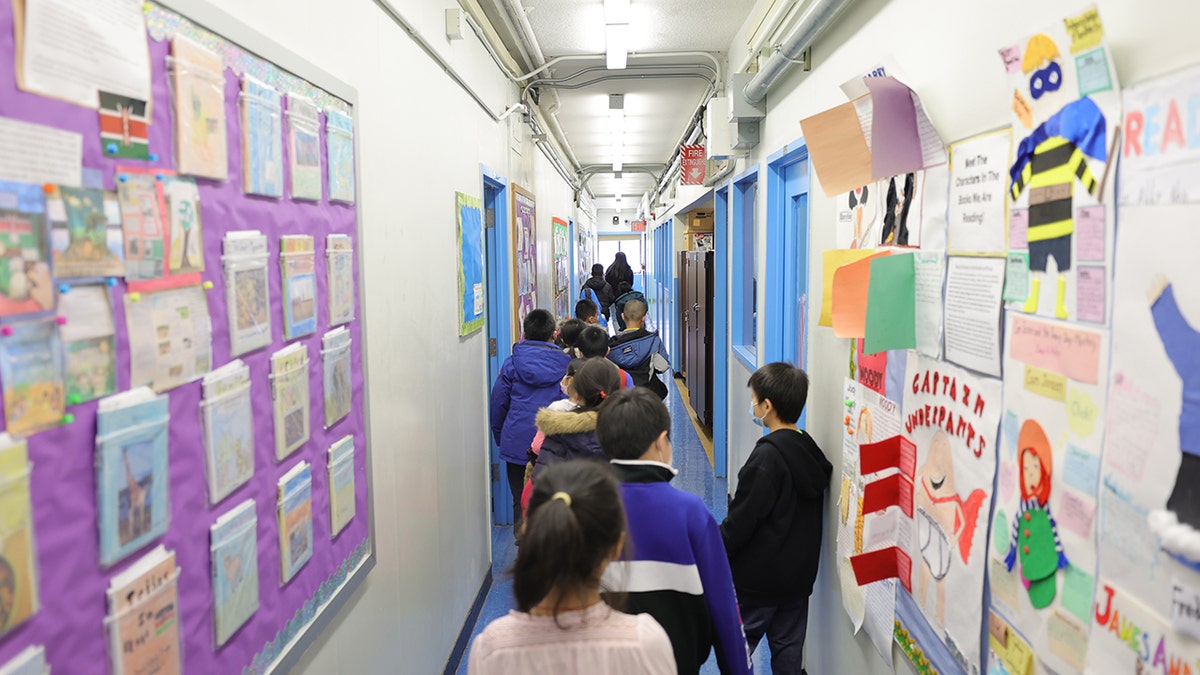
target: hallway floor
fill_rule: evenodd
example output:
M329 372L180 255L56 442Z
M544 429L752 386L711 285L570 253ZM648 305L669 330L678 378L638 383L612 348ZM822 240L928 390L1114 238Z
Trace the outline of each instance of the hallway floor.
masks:
M692 492L702 497L718 521L724 520L726 512L727 480L716 478L711 465L677 387L673 381L669 385L670 392L666 402L672 418L671 436L674 456L674 464L680 474L671 482L675 487ZM513 543L511 526L497 526L492 531L493 583L472 633L472 640L491 621L508 613L513 607L511 580L506 573L514 562L517 550ZM764 638L754 655L755 673L771 675L769 651ZM702 675L716 675L719 671L714 652L701 669ZM456 673L463 675L467 672L468 653L464 655Z

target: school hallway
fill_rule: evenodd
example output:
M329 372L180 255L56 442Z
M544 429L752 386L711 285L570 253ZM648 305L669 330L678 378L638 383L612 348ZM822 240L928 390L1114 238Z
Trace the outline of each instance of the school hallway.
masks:
M666 401L671 417L671 438L673 453L673 464L679 472L671 483L674 487L700 495L719 523L725 518L727 503L727 480L714 476L713 468L689 411L682 398L678 380L671 380ZM492 583L470 635L472 641L491 620L506 615L513 607L512 584L507 572L515 560L517 549L514 544L511 525L492 527ZM769 649L765 637L753 654L755 673L761 675L771 675ZM701 671L701 675L715 675L719 672L714 649ZM467 673L468 648L462 655L456 674L463 675ZM467 633L469 627L464 627L463 634Z

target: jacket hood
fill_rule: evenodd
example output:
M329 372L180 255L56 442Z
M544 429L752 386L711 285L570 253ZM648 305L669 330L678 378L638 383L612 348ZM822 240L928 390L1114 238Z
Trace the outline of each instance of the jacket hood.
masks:
M536 415L536 426L547 436L580 433L594 432L596 428L597 413L595 411L577 412L572 411L568 412L558 411L543 407Z
M514 345L512 356L515 375L518 380L528 385L539 388L556 384L563 378L571 358L552 343L536 341L524 341Z

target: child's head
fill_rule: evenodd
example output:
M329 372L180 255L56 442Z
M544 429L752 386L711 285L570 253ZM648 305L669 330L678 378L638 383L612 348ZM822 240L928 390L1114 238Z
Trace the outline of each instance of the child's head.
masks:
M556 326L554 316L546 309L534 309L525 317L522 327L525 340L549 342L553 339Z
M603 265L599 263L594 263L591 268L591 275L594 277L603 277L604 273L604 269Z
M1018 444L1020 471L1019 477L1022 499L1036 498L1039 504L1045 505L1049 499L1051 487L1052 459L1050 443L1040 424L1033 420L1025 420L1018 435Z
M607 356L609 349L609 335L602 327L592 325L583 329L576 341L575 347L583 358Z
M808 379L804 371L785 362L775 362L763 366L753 373L749 380L748 385L751 390L756 417L761 410L764 423L773 412L781 423L790 425L796 422L803 411L806 402L808 389Z
M556 342L561 348L575 348L578 337L587 324L576 318L572 318L562 322L558 329L558 336Z
M618 297L632 290L632 284L627 281L622 281L618 283L617 291Z
M605 404L598 412L596 435L601 447L609 458L621 460L637 460L644 456L670 464L670 444L669 439L670 417L666 407L656 394L643 386L620 390L609 396Z
M575 307L575 318L580 320L588 324L594 324L598 322L599 312L598 308L595 303L590 300L585 298L578 301Z
M622 315L627 326L638 327L642 327L647 311L647 307L644 302L635 298L627 302L623 308Z
M611 395L621 389L621 380L618 369L612 362L602 358L576 359L579 364L575 369L568 386L568 394L573 402L580 406L580 411L595 410Z
M513 591L518 609L527 613L555 589L559 600L598 587L605 565L619 555L626 528L625 516L617 482L607 466L599 462L579 460L549 465L534 483L522 540L513 569ZM561 607L556 605L553 609L556 616Z

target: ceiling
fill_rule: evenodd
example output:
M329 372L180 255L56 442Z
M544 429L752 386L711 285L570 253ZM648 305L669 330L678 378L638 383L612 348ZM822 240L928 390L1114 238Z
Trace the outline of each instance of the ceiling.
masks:
M756 0L630 0L628 49L631 53L626 71L604 70L605 21L603 0L522 0L534 36L547 60L562 55L600 55L595 60L567 60L529 82L537 88L542 109L554 109L566 140L582 167L605 165L587 183L599 211L607 213L621 208L627 218L637 209L642 194L652 189L656 179L631 165L654 165L652 171L660 174L715 79L712 60L700 54L654 57L652 53L709 51L719 60L753 7ZM624 159L625 170L618 181L611 170L613 157L610 131L609 94L625 94ZM482 4L516 59L520 60L511 35L503 35L500 5L511 0L486 0ZM541 79L549 76L569 86L587 85L576 89L552 87ZM619 206L615 200L617 194L624 196Z

